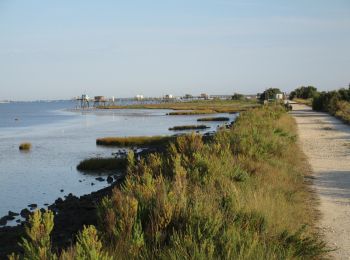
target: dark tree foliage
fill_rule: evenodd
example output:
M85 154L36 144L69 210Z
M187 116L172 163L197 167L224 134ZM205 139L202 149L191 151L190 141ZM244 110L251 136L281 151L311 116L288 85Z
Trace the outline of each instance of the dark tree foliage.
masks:
M258 99L263 100L274 99L276 98L276 94L280 94L283 92L280 89L276 88L270 88L266 90L261 94L260 93L260 98Z
M232 100L244 100L245 99L244 95L238 93L234 93L233 97L232 95Z
M313 87L314 86L310 86L304 87L306 86L301 86L301 87L296 89L290 93L290 99L298 98L305 99L313 98L317 92L317 88Z
M317 111L321 111L330 112L331 114L335 114L338 109L338 105L339 101L345 101L349 102L350 100L350 88L348 89L342 88L341 90L335 91L324 92L318 93L314 96L312 105L313 109Z

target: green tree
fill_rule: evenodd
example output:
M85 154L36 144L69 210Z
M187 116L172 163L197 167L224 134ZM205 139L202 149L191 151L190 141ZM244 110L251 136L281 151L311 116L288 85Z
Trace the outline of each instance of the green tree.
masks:
M276 99L274 98L276 98L276 94L280 94L283 92L278 88L270 88L266 90L261 94L260 95L260 100Z
M232 100L244 100L245 99L244 95L238 93L234 93L233 97L232 95Z

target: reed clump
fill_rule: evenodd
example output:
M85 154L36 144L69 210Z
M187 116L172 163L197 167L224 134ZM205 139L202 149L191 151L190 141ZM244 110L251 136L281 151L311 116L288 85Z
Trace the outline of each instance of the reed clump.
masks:
M78 235L79 239L71 248L69 252L63 250L61 255L69 254L87 256L94 254L102 259L132 259L136 258L159 259L319 259L324 257L328 249L312 227L316 214L314 198L304 178L308 173L308 166L305 157L296 142L296 127L294 121L281 106L268 106L242 113L230 130L219 130L210 142L204 143L201 136L195 133L181 136L170 144L166 153L154 153L138 161L132 152L128 153L127 174L124 184L114 188L111 195L104 198L98 208L98 233L92 226L90 232L84 231ZM27 258L36 259L36 249L31 247L32 252L24 251ZM51 252L50 245L45 244L46 252Z
M142 147L147 146L155 146L164 145L175 139L175 137L169 136L137 136L135 137L110 137L100 138L96 140L96 145L110 146L123 147L138 146Z
M228 121L231 119L227 117L207 117L205 118L200 118L196 120L199 122L214 121L219 121L217 122L224 121Z
M205 125L185 125L181 126L175 126L171 128L169 128L170 131L174 131L189 130L202 130L210 128L211 127L209 127Z
M31 150L32 146L32 144L27 142L25 143L21 143L19 146L19 150L26 151L27 151Z
M127 160L124 158L116 158L112 157L114 158L90 158L82 161L78 164L77 169L80 171L108 171L121 170L125 170L127 165Z

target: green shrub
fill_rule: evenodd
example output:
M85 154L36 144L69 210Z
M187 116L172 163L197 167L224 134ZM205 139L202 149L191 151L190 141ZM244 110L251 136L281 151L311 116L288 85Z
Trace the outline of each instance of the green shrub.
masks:
M74 259L81 260L89 259L90 260L104 260L113 259L113 258L108 256L102 249L102 244L98 237L96 228L93 226L84 226L84 227L83 231L79 233L77 237L77 241L75 247L75 254Z
M53 220L54 216L51 211L47 211L42 214L40 210L36 210L29 218L29 225L25 229L28 239L24 237L21 246L23 249L25 259L39 259L37 260L46 259L57 259L57 256L51 252L51 243L50 234L52 230L54 225Z

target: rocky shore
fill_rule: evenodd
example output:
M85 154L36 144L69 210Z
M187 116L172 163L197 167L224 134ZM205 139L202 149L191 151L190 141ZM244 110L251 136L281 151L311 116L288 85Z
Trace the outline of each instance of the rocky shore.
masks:
M48 206L48 209L52 210L55 214L54 223L55 225L52 234L52 240L54 248L58 249L69 247L74 242L76 234L82 229L84 225L97 225L97 206L100 202L102 198L109 195L114 187L122 183L122 179L111 184L110 186L90 194L79 197L69 194L65 199L59 198L53 204ZM17 226L11 227L7 226L0 228L0 259L6 259L7 255L13 252L21 252L21 249L18 244L25 233L24 229L26 221ZM31 211L27 210L28 214L23 215L27 220ZM23 213L26 210L22 210Z

